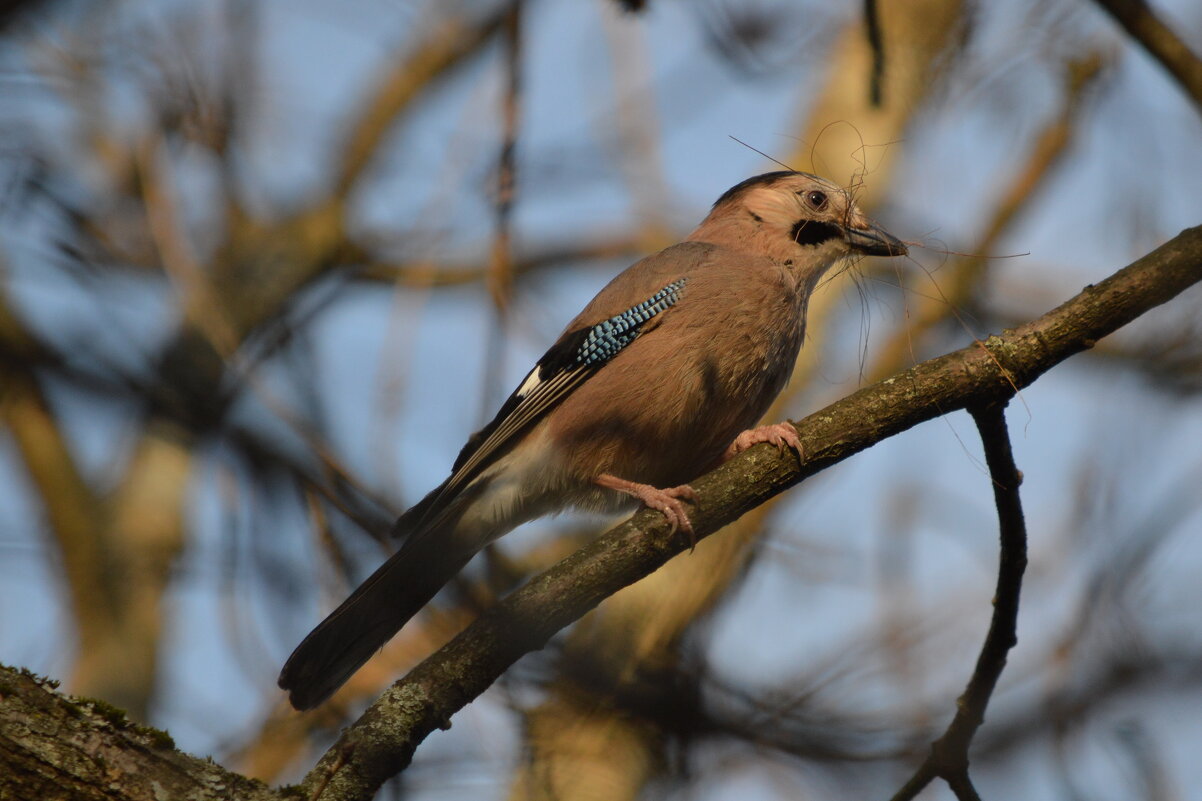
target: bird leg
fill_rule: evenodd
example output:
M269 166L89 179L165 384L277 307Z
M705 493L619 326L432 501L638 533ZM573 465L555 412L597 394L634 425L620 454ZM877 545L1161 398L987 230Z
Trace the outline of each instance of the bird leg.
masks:
M671 488L660 489L650 485L630 481L608 474L600 474L594 482L601 487L618 491L636 498L649 508L660 511L668 521L671 527L671 534L679 529L688 535L691 543L695 547L696 537L690 520L680 499L684 498L695 503L697 499L695 491L687 484Z
M790 424L786 422L762 426L742 432L735 439L723 454L722 461L726 461L745 450L757 444L766 443L775 445L780 453L783 453L786 446L796 451L799 457L804 456L804 450L796 429Z

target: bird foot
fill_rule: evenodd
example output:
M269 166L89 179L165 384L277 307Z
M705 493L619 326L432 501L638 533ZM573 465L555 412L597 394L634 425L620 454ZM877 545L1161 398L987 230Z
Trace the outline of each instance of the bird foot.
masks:
M799 457L804 456L804 450L796 429L790 423L778 423L747 430L739 434L723 454L722 462L726 461L745 450L757 444L768 443L776 446L779 452L783 454L786 446L796 451Z
M615 490L636 498L646 506L661 512L671 525L671 534L679 530L688 535L692 549L696 544L696 535L680 498L696 503L697 499L696 493L688 484L662 489L650 485L630 481L607 474L602 474L595 479L595 483L602 487Z

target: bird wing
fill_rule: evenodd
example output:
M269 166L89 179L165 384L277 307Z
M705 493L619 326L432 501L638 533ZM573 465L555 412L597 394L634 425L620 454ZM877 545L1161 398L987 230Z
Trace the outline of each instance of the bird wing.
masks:
M711 254L712 246L687 243L668 248L635 264L607 286L541 358L488 425L470 437L455 462L450 477L405 514L397 523L397 532L412 532L435 518L460 491L520 439L522 435L637 338L663 320L660 316L679 303L686 290L688 268Z

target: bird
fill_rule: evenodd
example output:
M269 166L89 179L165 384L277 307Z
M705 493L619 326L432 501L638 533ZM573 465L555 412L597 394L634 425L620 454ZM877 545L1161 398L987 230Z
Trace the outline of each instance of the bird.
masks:
M682 241L635 263L610 281L568 325L485 427L468 438L447 479L397 519L392 532L402 546L297 646L282 669L277 683L297 710L311 709L328 698L417 613L485 546L524 522L569 508L614 512L642 504L663 513L673 529L694 536L685 501L696 500L688 481L761 441L801 451L797 430L785 422L754 427L787 383L804 339L807 302L821 279L836 263L853 256L905 256L907 246L857 209L850 191L810 173L782 170L749 177L721 194L699 226Z

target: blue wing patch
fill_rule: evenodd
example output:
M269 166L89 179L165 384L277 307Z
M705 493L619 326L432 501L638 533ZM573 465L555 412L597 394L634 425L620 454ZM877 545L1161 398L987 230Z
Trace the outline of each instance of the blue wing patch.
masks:
M576 353L576 363L589 366L609 361L640 335L642 325L660 313L678 302L687 278L682 278L670 283L646 300L590 328Z

